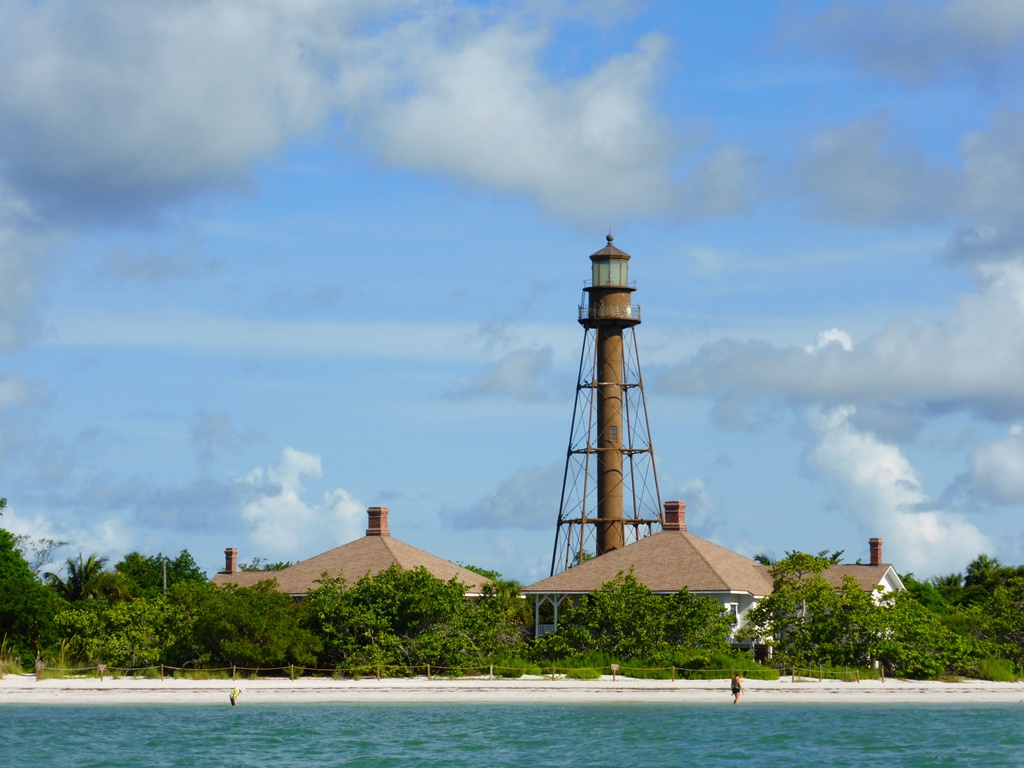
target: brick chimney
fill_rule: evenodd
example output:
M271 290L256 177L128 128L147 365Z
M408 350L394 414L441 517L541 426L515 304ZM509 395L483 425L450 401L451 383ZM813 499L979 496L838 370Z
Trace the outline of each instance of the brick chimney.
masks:
M236 572L237 568L237 548L230 547L225 549L225 567L223 573L231 574Z
M371 507L367 509L368 521L368 528L366 531L366 536L390 536L388 525L388 519L389 511L387 507Z
M869 538L870 560L870 565L875 566L882 564L882 550L883 540L880 538Z
M685 502L677 501L666 501L664 504L664 519L663 530L668 531L686 531L687 527L685 521L685 510L686 506Z

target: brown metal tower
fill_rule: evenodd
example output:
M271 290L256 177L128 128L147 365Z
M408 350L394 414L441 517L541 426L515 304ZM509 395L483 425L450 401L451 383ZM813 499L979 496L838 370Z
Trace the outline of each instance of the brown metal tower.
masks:
M592 557L614 550L654 532L653 526L663 523L654 458L634 328L640 321L640 307L632 303L633 286L628 283L628 263L630 256L612 245L613 236L608 234L606 247L592 255L592 280L585 288L578 319L585 330L577 387L577 394L567 456L551 571L552 575Z

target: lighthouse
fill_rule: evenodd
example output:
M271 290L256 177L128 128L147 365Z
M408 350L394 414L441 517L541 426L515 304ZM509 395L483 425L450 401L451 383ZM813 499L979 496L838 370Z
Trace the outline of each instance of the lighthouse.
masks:
M635 330L641 321L640 306L633 301L635 288L629 281L629 255L613 245L614 237L609 233L605 247L591 255L591 279L585 284L577 318L584 331L575 405L566 460L551 571L552 575L588 559L620 548L653 532L663 521Z

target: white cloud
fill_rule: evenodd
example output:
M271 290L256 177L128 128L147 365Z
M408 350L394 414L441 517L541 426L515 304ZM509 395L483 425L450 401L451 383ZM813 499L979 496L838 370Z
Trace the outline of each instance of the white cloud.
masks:
M578 362L579 331L564 323L553 325L518 323L506 337L482 336L476 323L378 322L341 322L262 319L255 321L241 318L180 311L150 313L142 311L127 315L98 311L84 311L53 319L51 336L44 343L59 346L121 346L187 348L232 355L277 354L289 357L348 357L480 364L508 351L513 344L539 345L556 340L551 349L573 351ZM545 352L541 349L528 354L537 356L536 365L542 365Z
M152 6L117 0L106 3L0 4L0 157L8 180L46 212L78 218L147 215L204 190L246 181L252 162L270 157L295 138L323 133L335 116L389 165L448 174L491 189L532 197L550 214L589 223L686 210L688 217L720 214L745 205L754 161L743 148L708 142L686 158L677 157L678 138L654 99L664 70L667 39L654 33L597 60L583 75L559 80L544 70L542 60L553 43L555 26L578 13L570 6L530 15L517 8L483 11L470 5L411 2L369 2L208 0ZM588 23L619 12L612 6L592 10ZM677 181L687 168L690 181Z
M33 393L33 388L28 386L20 377L8 377L4 378L0 378L0 410L7 407L20 405L29 400Z
M826 218L857 223L884 224L940 221L956 208L956 189L962 180L950 169L934 166L924 151L895 138L893 125L886 117L877 116L823 131L816 136L807 154L797 166L799 181L813 209Z
M254 555L271 559L304 558L354 539L359 535L364 519L365 506L341 488L325 493L319 504L309 504L303 498L302 477L322 477L321 457L288 447L283 450L280 461L276 466L253 469L244 479L255 495L241 510L241 516L250 526L249 545L257 550Z
M893 322L876 335L848 349L844 343L829 343L822 347L778 347L763 341L724 340L702 347L697 354L663 374L663 385L679 394L709 396L730 407L755 405L766 400L800 405L853 403L912 409L930 405L945 410L966 410L1002 420L1024 416L1024 392L1017 383L1024 380L1024 265L1012 261L977 266L977 291L964 295L943 319L918 323Z
M480 396L502 396L527 401L543 399L552 388L545 385L542 379L551 369L555 353L550 345L538 350L526 349L513 351L494 363L490 364L477 374L470 385L454 393L453 397Z
M553 82L539 69L538 58L548 41L544 32L507 21L452 40L427 26L402 26L379 40L356 73L346 72L354 113L364 136L388 162L398 166L450 173L500 190L537 197L543 207L559 216L606 222L607 217L665 212L679 196L671 177L673 144L666 120L654 108L652 94L665 52L665 39L655 34L642 39L634 52L612 56L585 76L565 82Z
M925 492L913 467L897 446L882 442L870 433L859 431L852 423L853 407L839 407L830 410L812 409L808 419L817 443L808 454L808 465L827 482L832 492L833 503L859 524L865 535L881 537L884 541L884 557L902 572L913 572L922 577L959 569L979 554L993 552L993 543L973 525L951 511L938 509Z
M26 535L34 539L49 539L68 542L68 546L57 555L58 564L69 556L96 554L110 558L107 566L112 566L120 556L132 550L136 545L136 538L133 532L133 526L116 516L91 519L87 526L64 520L53 520L43 514L27 515L20 514L15 503L11 501L0 518L0 526L16 534ZM47 570L55 570L57 566L51 565Z
M843 351L850 352L853 348L852 339L848 334L838 328L834 328L827 331L822 331L818 333L817 339L815 344L805 346L804 350L810 355L825 349L831 344L837 344Z
M222 412L210 413L204 411L199 413L191 433L191 441L201 463L209 463L219 451L237 453L246 445L259 439L263 435L255 430L241 430L236 427L228 414Z
M106 206L156 205L198 184L241 178L252 160L275 151L289 138L314 131L337 101L333 88L338 50L362 4L248 2L239 0L148 5L116 0L101 5L60 2L40 4L4 3L0 8L0 66L6 74L0 83L0 151L11 179L49 209L83 209L102 214Z
M813 211L833 220L872 225L921 224L968 219L975 221L980 236L991 238L993 227L1017 235L1012 245L1018 250L1022 245L1018 199L1024 180L1024 113L1002 108L992 116L984 129L964 133L957 145L961 161L957 166L940 164L901 133L892 120L882 114L819 132L796 168L797 177Z
M963 178L960 184L960 209L986 222L1020 223L1019 193L1024 183L1024 113L1003 109L996 113L985 130L971 132L963 136L959 144L959 149L963 159Z
M36 335L39 329L39 322L33 310L38 284L45 273L47 260L46 240L35 233L36 217L25 200L6 186L0 177L0 296L0 352L12 350Z
M827 3L823 10L807 18L790 17L789 25L809 46L824 53L848 57L866 70L910 82L920 82L951 71L965 70L982 82L990 82L1002 75L1012 75L1024 52L1024 7L1016 0L953 0L914 2L883 0L851 2L847 1Z
M481 498L463 507L442 509L442 514L458 527L470 529L479 528L491 529L500 528L553 529L557 522L559 499L565 464L557 463L546 467L528 466L519 470Z
M1020 427L1015 425L1007 437L983 447L972 456L970 477L976 489L987 498L999 504L1013 504L1024 502L1024 441Z

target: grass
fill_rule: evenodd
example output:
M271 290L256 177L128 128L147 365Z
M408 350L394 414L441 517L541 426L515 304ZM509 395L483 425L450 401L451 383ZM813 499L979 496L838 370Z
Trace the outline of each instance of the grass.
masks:
M987 680L997 682L1016 682L1019 678L1014 665L1010 660L1001 658L987 658L979 661L977 671L977 675L979 679Z
M519 678L526 675L538 676L544 674L540 666L534 662L529 661L517 656L494 662L493 666L495 676L505 678Z
M219 669L211 670L197 668L189 669L173 670L173 676L175 679L198 680L226 680L231 678L230 673L226 670Z
M880 669L849 666L842 666L827 664L801 663L797 666L785 665L779 671L781 676L789 677L794 675L799 678L820 679L836 680L847 682L854 682L858 680L880 679L881 675Z

